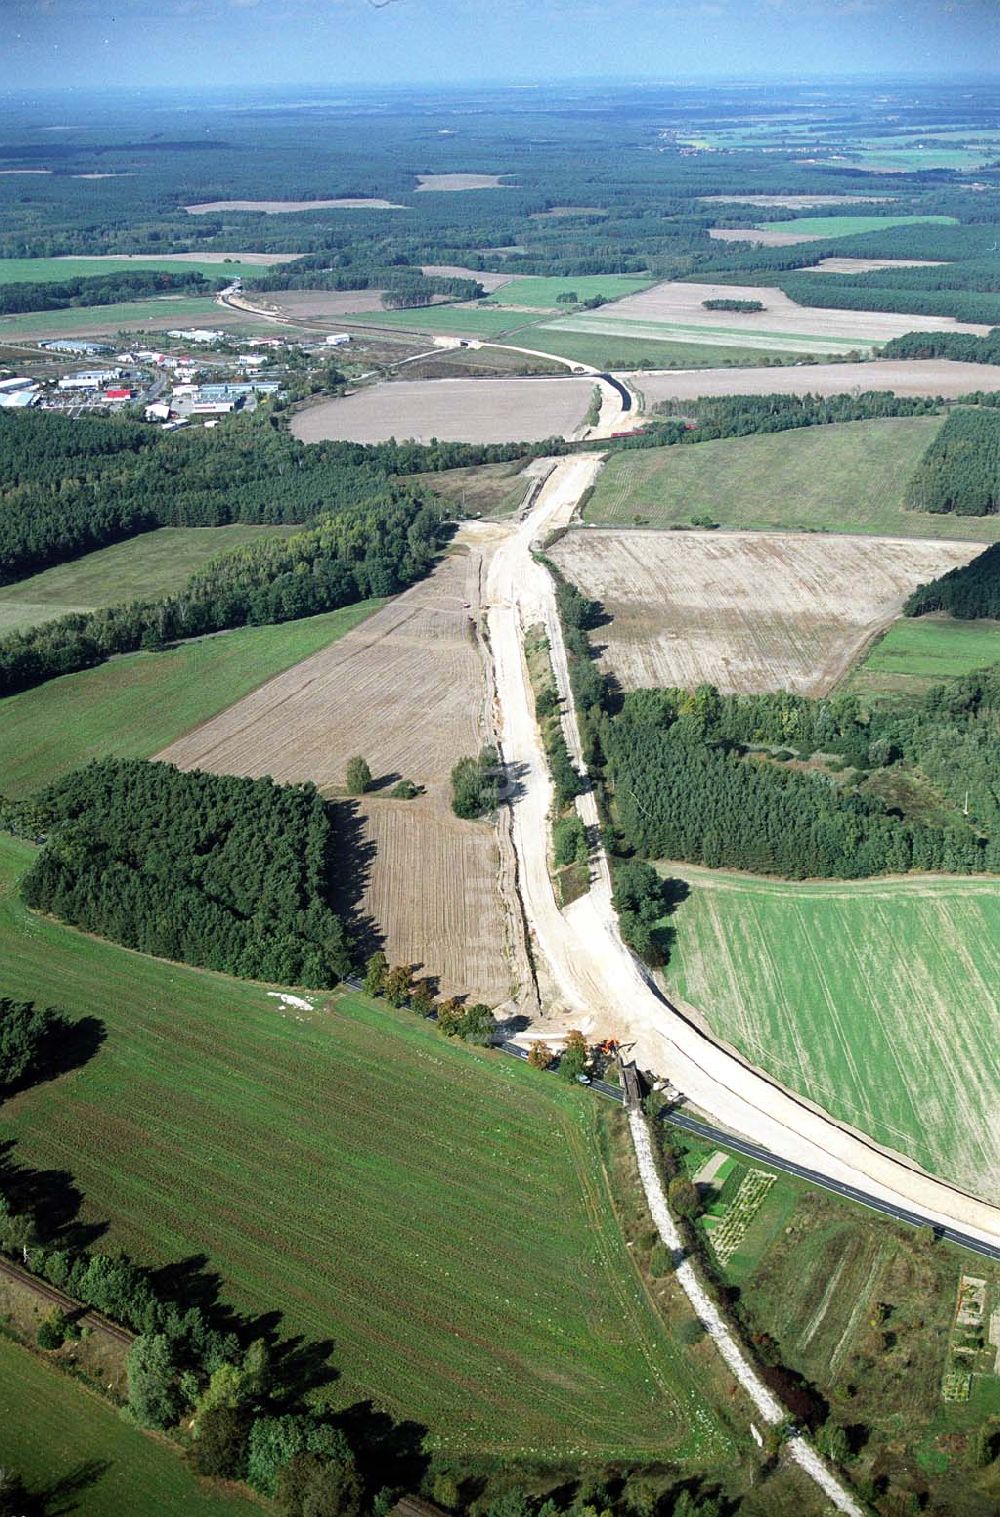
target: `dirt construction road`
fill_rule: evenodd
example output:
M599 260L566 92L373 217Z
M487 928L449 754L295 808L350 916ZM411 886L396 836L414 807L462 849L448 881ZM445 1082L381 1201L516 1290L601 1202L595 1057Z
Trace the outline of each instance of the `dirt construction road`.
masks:
M567 520L600 464L593 456L559 459L528 516L494 552L487 583L488 624L495 663L502 755L516 777L517 791L512 804L512 825L523 907L536 944L536 957L557 1003L578 1026L610 1030L633 1046L637 1064L669 1077L695 1105L724 1127L755 1140L779 1156L1000 1245L1000 1210L956 1190L845 1128L725 1050L669 1004L621 942L612 905L606 862L600 856L590 891L563 912L557 907L547 868L547 821L552 787L534 718L522 648L522 630L542 620L552 633L554 665L563 696L568 694L550 575L532 557L531 544ZM583 796L580 808L585 821L596 821L593 796Z

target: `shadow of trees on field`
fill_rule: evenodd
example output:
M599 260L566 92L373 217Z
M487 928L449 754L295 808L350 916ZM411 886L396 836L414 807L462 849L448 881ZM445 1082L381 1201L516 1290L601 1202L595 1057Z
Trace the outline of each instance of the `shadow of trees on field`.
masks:
M32 1221L37 1239L46 1244L77 1250L89 1248L107 1232L107 1222L82 1222L79 1217L84 1198L68 1171L36 1169L15 1159L16 1139L0 1140L0 1193L15 1216L27 1215Z
M372 916L362 912L361 906L377 853L376 843L366 835L366 819L357 801L328 802L332 822L331 837L331 856L328 861L326 894L330 907L346 922L363 958L383 947L384 938Z
M96 1485L112 1467L111 1461L99 1459L86 1460L43 1485L33 1488L26 1486L14 1472L5 1477L0 1471L0 1512L16 1513L18 1517L59 1517L80 1510L79 1498Z

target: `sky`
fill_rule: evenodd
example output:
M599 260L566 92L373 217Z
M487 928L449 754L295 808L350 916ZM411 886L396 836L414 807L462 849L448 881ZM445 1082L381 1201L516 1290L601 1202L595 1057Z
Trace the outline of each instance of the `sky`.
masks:
M932 77L1000 75L1000 0L0 0L0 88L14 91L123 84L147 86L381 85L582 78L637 79L784 78L874 75Z

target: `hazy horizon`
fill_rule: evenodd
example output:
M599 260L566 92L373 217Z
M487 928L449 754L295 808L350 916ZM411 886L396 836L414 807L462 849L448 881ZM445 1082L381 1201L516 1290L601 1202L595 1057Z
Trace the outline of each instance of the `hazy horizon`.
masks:
M993 0L713 0L620 0L612 12L592 0L570 5L561 0L508 0L502 5L456 0L163 0L151 10L143 0L118 0L113 10L95 0L7 0L6 48L0 63L0 87L6 92L140 87L165 89L350 88L539 83L665 84L888 79L907 81L995 79L1000 69L1000 12Z

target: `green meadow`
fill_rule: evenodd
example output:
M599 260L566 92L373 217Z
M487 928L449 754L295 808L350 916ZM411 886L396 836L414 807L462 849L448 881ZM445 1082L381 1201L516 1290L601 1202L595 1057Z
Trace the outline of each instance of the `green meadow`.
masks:
M440 1447L473 1453L667 1460L704 1465L735 1457L732 1440L701 1389L701 1377L654 1307L625 1243L611 1194L604 1124L612 1114L589 1093L496 1053L446 1042L431 1024L352 994L315 994L310 1011L282 1006L266 987L142 956L27 912L16 886L35 849L0 838L0 943L7 993L101 1019L106 1040L85 1067L9 1101L3 1122L21 1164L68 1169L85 1197L84 1216L109 1224L103 1245L163 1263L203 1252L223 1278L225 1297L244 1310L283 1312L283 1330L331 1342L339 1377L326 1393L340 1406L370 1399L381 1409L425 1424Z
M96 668L56 679L0 702L0 795L25 796L82 763L101 756L148 758L274 676L344 635L383 603L373 600L313 617L271 626L249 627L194 640L160 652L143 652L116 658Z

